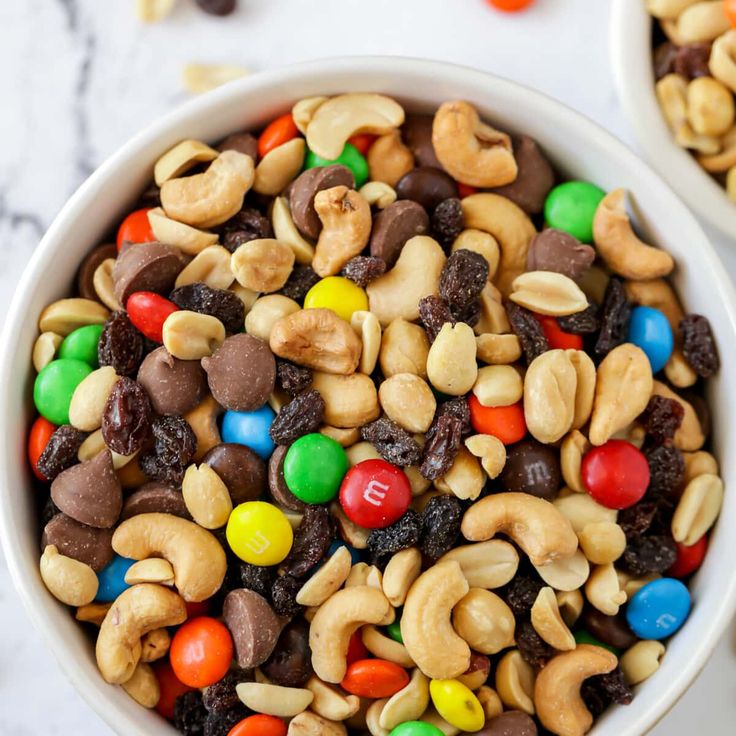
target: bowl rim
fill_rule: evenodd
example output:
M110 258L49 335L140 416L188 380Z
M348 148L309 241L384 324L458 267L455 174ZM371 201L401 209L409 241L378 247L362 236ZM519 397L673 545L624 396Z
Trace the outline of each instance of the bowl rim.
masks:
M188 102L164 115L135 135L108 157L68 200L45 233L24 271L10 305L2 333L3 347L0 357L0 480L0 488L10 483L10 464L18 462L18 456L10 451L11 422L8 409L13 360L13 347L18 341L14 327L27 314L33 290L47 258L59 248L59 234L80 218L93 203L96 190L127 161L180 125L191 125L212 107L285 83L305 83L339 69L341 75L394 75L455 82L459 80L480 90L491 85L509 100L531 100L551 126L564 125L571 137L577 132L595 147L608 150L605 157L615 156L640 173L643 187L650 183L671 204L681 209L681 218L691 235L703 245L699 257L713 280L711 287L723 302L732 340L736 332L736 294L714 250L700 227L664 181L623 143L587 117L553 98L518 83L475 69L451 63L392 56L350 56L309 61L261 72L231 83ZM112 692L97 673L92 677L67 657L69 645L58 640L55 620L43 610L48 594L36 576L36 583L28 577L29 568L15 549L22 533L12 522L9 494L0 492L0 536L11 577L33 623L66 675L84 699L110 727L120 733L145 735L146 731L114 702ZM665 715L701 671L736 608L736 576L734 574L709 612L709 626L688 664L678 675L663 683L656 703L644 711L621 732L621 736L633 736L644 733Z
M660 109L656 98L653 68L651 61L651 31L654 20L646 10L643 2L633 3L629 0L612 0L610 12L609 53L615 88L628 122L634 133L640 151L658 173L697 214L725 235L736 238L736 203L730 200L725 191L693 158L691 154L676 143Z

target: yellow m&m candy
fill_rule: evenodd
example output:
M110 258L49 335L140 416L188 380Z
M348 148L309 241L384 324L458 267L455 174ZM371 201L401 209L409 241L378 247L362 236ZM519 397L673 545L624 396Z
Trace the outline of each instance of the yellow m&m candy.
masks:
M431 680L430 685L430 693L433 704L441 717L453 726L463 731L472 732L480 730L485 722L485 715L482 707L478 699L470 689L458 680L452 679L448 680Z
M262 566L274 565L284 560L290 551L293 541L293 533L291 525L282 511L272 504L258 501L239 504L232 512L227 523L226 532L227 541L234 554L247 563Z
M305 296L304 309L317 308L324 308L332 310L347 322L351 321L352 314L356 311L368 310L368 299L365 291L352 281L346 278L338 276L330 276L321 280L311 288Z

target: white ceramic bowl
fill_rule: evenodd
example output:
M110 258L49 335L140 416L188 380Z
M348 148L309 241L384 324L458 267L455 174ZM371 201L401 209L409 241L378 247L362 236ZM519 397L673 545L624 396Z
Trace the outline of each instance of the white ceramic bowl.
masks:
M653 20L646 10L642 0L612 0L610 20L610 54L616 88L625 114L633 129L643 154L665 180L699 216L732 238L736 238L736 203L729 199L724 189L703 169L699 166L690 153L678 145L669 129L656 99L652 55L651 36Z
M31 351L37 332L37 318L45 305L69 293L79 261L129 208L150 177L153 163L161 153L184 137L214 141L235 130L262 125L303 96L351 91L380 91L399 98L410 110L430 110L447 99L464 98L474 103L484 115L507 130L527 133L536 138L563 174L594 181L606 190L622 186L636 193L638 228L648 239L670 250L680 266L674 279L688 309L710 316L726 365L711 385L715 447L727 488L736 488L736 444L731 416L736 398L736 373L727 363L736 352L735 295L717 258L693 217L660 179L616 139L580 115L544 96L508 81L465 68L426 61L391 58L352 58L315 62L255 75L190 102L134 137L96 171L63 208L38 247L20 283L4 329L0 375L0 535L13 579L36 627L84 698L120 734L146 736L173 734L174 730L157 716L136 705L120 688L105 685L97 670L91 645L67 608L57 603L46 591L38 573L39 533L25 453L26 434L31 413ZM736 493L729 492L706 561L693 584L695 607L689 620L669 646L660 671L642 686L631 707L613 707L595 727L594 736L637 736L644 733L667 711L700 671L736 607L736 536L727 532L736 528Z

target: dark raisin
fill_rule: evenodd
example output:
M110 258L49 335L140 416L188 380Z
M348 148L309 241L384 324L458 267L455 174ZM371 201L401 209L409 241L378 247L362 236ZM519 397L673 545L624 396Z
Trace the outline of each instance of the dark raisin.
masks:
M186 736L204 736L204 722L208 713L204 707L202 693L198 690L192 690L176 697L174 704L174 726L178 731Z
M253 679L250 675L249 671L237 667L227 672L223 678L217 682L205 688L203 692L203 705L209 713L220 712L231 709L235 706L242 705L235 688L238 684Z
M511 329L519 339L527 364L531 363L535 358L549 350L549 344L542 327L540 323L529 310L510 302L505 305Z
M309 625L305 620L297 619L288 624L282 631L270 656L261 666L261 670L274 684L287 687L302 687L312 674L311 653L309 642Z
M600 332L594 348L594 354L600 359L604 358L611 350L625 342L632 308L627 298L622 281L612 276L609 280L599 312Z
M516 645L519 650L522 657L526 662L536 668L541 668L554 656L555 650L540 637L529 619L524 618L517 621L515 632L515 637Z
M235 293L228 290L212 288L201 281L176 288L170 295L170 300L182 309L212 316L221 321L227 333L235 333L243 331L245 312L243 303Z
M628 540L634 538L647 532L651 526L658 511L658 507L657 503L649 501L642 501L634 505L619 511L617 522L624 532Z
M580 693L585 705L590 712L594 719L597 719L606 709L610 703L606 695L596 683L595 678L589 678L582 683L580 689Z
M445 264L441 273L439 288L440 295L447 303L452 313L461 312L478 299L488 279L489 267L484 257L477 253L466 249L460 249L451 254Z
M435 480L445 475L452 465L461 445L463 424L462 420L450 414L441 415L433 424L431 437L427 439L426 443L423 449L420 471L423 477L429 480Z
M108 448L122 455L130 455L141 449L151 427L151 408L149 399L143 387L131 378L121 377L113 386L104 408L101 424L102 436Z
M368 536L367 544L372 556L372 561L380 567L385 566L392 555L399 551L415 546L419 543L421 532L421 521L419 515L410 508L406 513L390 526L378 529L373 529Z
M364 426L361 430L361 437L372 444L385 460L397 466L404 467L419 464L422 454L421 448L410 434L395 422L388 418L383 417Z
M316 565L322 560L335 536L335 530L332 518L327 508L323 506L308 505L300 523L295 533L292 548L281 567L283 573L296 578L302 578Z
M40 523L42 528L46 526L51 520L55 516L61 512L53 502L50 495L43 504L40 513Z
M516 616L525 616L529 614L534 603L540 591L545 585L540 579L517 573L516 577L511 581L504 591L503 598Z
M462 424L461 433L464 436L471 434L473 430L470 418L470 412L467 397L461 396L449 400L439 405L435 414L433 423L427 433L427 439L431 438L434 433L434 429L440 417L448 415L453 416L461 420Z
M297 265L292 270L286 282L280 291L281 294L296 301L301 303L306 295L313 286L320 281L320 277L316 273L310 266L303 266Z
M448 305L441 297L434 295L430 295L420 300L418 306L420 319L424 327L430 342L434 342L443 325L447 323L454 325L456 322L451 313Z
M627 571L636 576L645 575L649 573L663 573L675 563L677 556L677 550L675 542L671 537L662 535L645 536L629 539L620 562Z
M720 366L720 361L714 338L709 321L706 317L695 314L688 314L681 320L679 328L683 341L682 349L686 360L699 376L706 378L717 372Z
M281 409L273 421L270 428L269 433L274 442L281 445L290 445L302 436L317 431L324 419L325 401L317 390L311 389L297 395Z
M296 595L303 585L302 581L290 575L283 575L275 579L271 592L271 599L274 610L279 616L293 617L301 613L304 607L296 602Z
M234 726L253 713L241 702L226 710L208 714L205 720L204 731L204 736L228 736L231 732Z
M452 317L454 322L462 322L472 327L474 327L480 320L482 313L482 305L480 299L477 299L461 310L451 310Z
M386 263L383 259L377 257L365 256L356 256L349 260L342 270L341 275L349 279L364 289L371 282L384 274L387 268Z
M234 11L237 5L237 0L196 0L197 5L205 12L209 14L220 16L228 15Z
M464 228L464 217L461 203L459 199L455 198L449 198L440 202L435 208L431 217L431 225L434 236L446 251L450 249L455 240Z
M648 463L650 472L650 481L647 493L647 500L655 500L659 498L671 499L679 492L683 484L685 472L684 457L678 449L670 445L662 445L643 449Z
M421 514L421 537L420 550L428 559L434 562L451 549L458 539L462 514L462 507L458 498L452 495L439 495L430 499Z
M141 455L139 462L142 470L151 479L179 486L182 482L185 470L197 450L197 441L196 436L189 424L181 416L167 415L155 420L151 428L154 441L153 449Z
M221 240L224 247L233 253L241 245L253 240L274 237L270 221L257 210L250 207L245 207L232 218L220 227Z
M682 422L684 415L684 409L682 404L676 400L657 395L652 395L644 411L638 418L638 422L643 425L649 438L657 444L663 444L667 441L672 439Z
M133 376L137 371L144 356L144 343L142 334L136 329L124 311L117 311L110 316L104 326L98 344L98 361L100 366L112 366L117 374L121 376Z
M678 48L674 58L673 71L689 80L704 76L711 76L709 62L711 51L711 44L706 42L701 42L684 45Z
M259 566L243 562L239 565L240 571L240 581L243 587L255 591L267 600L270 598L270 591L273 581L273 572L271 568Z
M656 82L674 70L674 63L677 53L677 47L673 44L669 42L664 42L656 47L654 51L654 70Z
M297 395L309 387L312 381L313 375L311 369L297 365L281 359L277 359L277 384L288 394L293 397Z
M595 332L599 329L598 312L598 306L594 304L590 304L585 310L571 315L558 317L557 320L560 329L566 332L574 334L590 334Z
M36 464L36 469L49 481L54 480L61 472L78 463L78 450L88 434L69 425L62 425L55 430L50 437Z
M621 668L617 667L609 673L588 678L582 684L580 692L584 702L595 718L601 715L611 702L621 705L629 705L633 699L633 691L626 685Z

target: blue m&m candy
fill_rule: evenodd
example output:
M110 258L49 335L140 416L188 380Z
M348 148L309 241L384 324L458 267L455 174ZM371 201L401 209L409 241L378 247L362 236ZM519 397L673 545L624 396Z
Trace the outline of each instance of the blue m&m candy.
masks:
M268 433L276 414L267 403L257 410L241 412L229 410L223 416L221 428L221 435L223 443L233 443L247 446L259 455L262 459L268 461L275 448L275 444Z
M628 332L628 341L641 348L647 356L650 362L653 375L664 368L672 353L674 345L674 336L668 320L660 310L646 306L636 306L632 311Z
M646 584L633 596L626 609L626 619L633 632L642 639L659 640L671 636L681 627L688 617L691 607L691 598L689 590L681 581L671 578L662 578Z
M98 591L95 600L99 602L112 602L125 590L131 586L125 582L125 576L128 570L136 561L116 554L112 560L97 575L99 583Z

